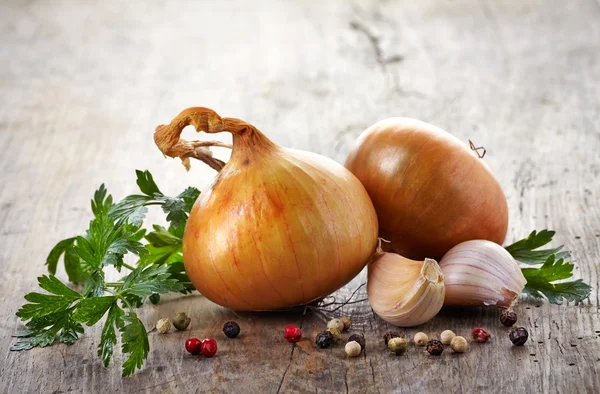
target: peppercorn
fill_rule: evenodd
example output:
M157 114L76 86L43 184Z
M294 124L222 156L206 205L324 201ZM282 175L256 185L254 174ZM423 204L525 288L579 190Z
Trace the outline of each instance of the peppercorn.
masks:
M458 353L462 353L466 352L468 348L468 344L465 338L461 336L455 336L452 340L450 344L451 347L454 352Z
M362 347L358 342L354 341L349 341L345 346L345 350L346 354L350 357L354 357L358 356L361 352L362 351Z
M472 330L472 339L476 342L480 343L484 343L490 340L491 339L491 335L485 330L481 328L476 328Z
M194 354L198 354L201 352L201 348L202 342L197 338L193 337L186 340L185 344L185 348L189 353Z
M515 312L512 310L506 309L504 310L503 310L500 316L500 320L503 325L509 327L514 325L517 321L517 316Z
M217 350L217 344L215 340L211 338L207 338L202 341L201 346L201 352L204 357L210 358L214 356L216 354Z
M365 338L363 334L352 334L348 339L347 343L348 342L350 342L354 341L360 344L361 348L364 349L365 349L366 345Z
M327 331L331 333L333 336L335 341L338 341L342 339L340 330L339 330L335 328L328 328L328 330Z
M393 337L395 338L391 338L388 342L388 349L393 353L395 353L395 355L401 355L406 352L408 344L406 340L406 339L399 337Z
M150 302L155 305L159 303L160 301L160 294L156 293L152 293L149 297Z
M334 342L334 338L333 334L329 331L322 331L316 335L315 341L316 345L320 348L326 348L330 346Z
M167 334L170 329L171 323L169 318L164 318L157 321L156 326L157 331L161 334Z
M387 346L390 339L394 338L401 337L401 334L397 331L389 331L385 333L383 337L384 339L385 345Z
M344 323L339 319L333 319L328 322L327 327L329 330L330 328L337 329L340 333L344 328Z
M416 333L413 340L416 346L426 346L427 342L429 341L428 337L425 333L421 332Z
M184 330L188 327L191 321L191 317L190 319L184 312L180 312L175 315L175 316L173 320L173 324L177 330L183 331Z
M427 345L426 349L428 353L432 355L437 356L441 355L444 349L444 345L438 340L430 340L427 344Z
M350 328L351 324L351 319L350 319L347 317L342 317L338 320L342 321L343 325L344 325L343 330L343 331L347 331Z
M224 324L223 329L224 334L229 338L234 338L238 336L240 332L240 326L234 321L229 321Z
M523 327L518 327L516 328L512 328L509 334L509 338L514 345L517 346L522 346L527 342L529 335L527 330Z
M441 341L443 345L450 345L450 344L452 340L456 335L455 333L450 330L444 330L440 335L440 341Z
M285 327L284 332L284 337L288 342L293 343L300 341L302 338L302 333L300 329L296 326L292 325L289 325Z

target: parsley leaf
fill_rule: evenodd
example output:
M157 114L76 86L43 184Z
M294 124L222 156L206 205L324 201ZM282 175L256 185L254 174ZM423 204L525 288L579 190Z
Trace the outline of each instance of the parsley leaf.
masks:
M170 292L178 292L183 290L184 286L177 279L171 278L167 265L162 265L158 266L152 266L145 268L137 268L128 275L124 281L122 286L119 291L119 294L125 297L130 296L138 297L143 299L154 293L162 294Z
M566 259L570 257L570 252L561 250L565 247L562 245L558 247L544 250L535 250L549 243L552 239L555 233L554 231L544 230L540 231L539 233L534 230L529 236L524 239L510 245L505 248L516 260L522 263L534 265L544 263L550 256L555 255L557 259Z
M147 333L143 324L134 312L130 312L120 318L125 324L120 328L121 334L122 350L123 354L128 352L129 356L123 364L123 369L122 376L127 376L132 375L136 368L141 368L143 362L147 357L149 350L149 343Z
M119 307L117 303L113 303L110 308L104 325L102 330L100 343L98 347L98 356L100 356L103 361L104 368L108 366L112 357L114 346L117 342L115 327L119 329L124 325L121 319L124 314L123 310Z
M147 211L145 207L149 205L160 205L167 215L167 219L174 228L184 225L187 220L190 210L200 193L198 189L190 187L175 197L170 197L163 194L158 187L149 171L142 171L136 170L137 179L137 183L143 195L132 195L128 196L111 208L109 215L119 222L127 221L132 222L132 217L136 220L142 220Z
M536 268L521 268L522 272L527 282L522 292L535 299L542 299L547 298L551 304L562 304L564 299L569 301L580 302L589 297L592 288L581 280L564 281L573 276L574 265L566 260L572 254L568 251L563 250L564 246L540 250L539 248L551 242L555 232L548 230L538 231L534 231L526 238L514 243L506 248L516 261L530 265L542 265Z
M592 288L580 279L574 281L554 283L553 282L570 278L574 267L573 263L565 262L563 258L556 259L554 255L551 255L540 268L523 268L522 271L527 281L524 292L536 299L543 299L545 295L551 304L563 304L563 298L572 301L579 302L584 300L589 297Z
M182 261L182 238L177 234L177 230L172 227L168 230L163 227L158 225L153 225L154 231L147 234L144 238L149 242L146 246L148 253L140 257L139 266L170 264L174 262ZM178 228L182 229L183 227Z
M26 294L25 299L30 302L21 307L16 315L24 320L29 320L25 325L29 328L16 334L19 339L11 348L11 350L26 350L38 346L45 347L55 342L56 335L60 332L60 342L71 344L75 342L83 331L81 324L73 319L73 312L76 307L72 305L83 298L81 294L69 288L53 276L43 276L38 278L39 286L51 294L32 293Z
M71 249L75 241L76 237L73 237L62 240L56 244L50 252L48 256L46 262L47 267L48 265L48 270L50 274L55 275L59 259L67 250Z

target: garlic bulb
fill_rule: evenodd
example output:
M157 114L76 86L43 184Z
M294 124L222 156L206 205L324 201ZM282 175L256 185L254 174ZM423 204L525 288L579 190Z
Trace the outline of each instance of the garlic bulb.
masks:
M446 289L445 306L486 306L509 307L515 302L525 286L526 281L517 263L509 253L501 245L485 240L474 240L461 243L448 251L441 260L439 264L445 277Z
M369 264L368 269L367 291L369 300L373 309L381 318L390 323L398 326L409 327L425 323L436 315L443 305L445 292L444 277L436 261L431 259L426 259L422 261L416 261L408 259L396 254L378 252Z

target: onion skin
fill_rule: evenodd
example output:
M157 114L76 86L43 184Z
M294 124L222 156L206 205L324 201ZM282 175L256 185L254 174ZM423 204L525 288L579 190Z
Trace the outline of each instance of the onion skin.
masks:
M346 284L365 267L376 247L378 227L376 213L364 188L354 175L332 160L316 154L278 147L252 126L242 129L227 123L229 118L223 118L223 130L231 131L234 136L232 157L210 186L202 192L191 211L183 237L183 255L186 271L195 288L215 303L235 310L246 311L273 310L305 304L324 297ZM200 129L210 129L210 125L202 124ZM171 124L179 124L177 118Z
M370 196L377 212L381 237L390 241L392 249L401 255L414 260L429 258L440 259L449 249L462 242L474 239L484 239L500 244L505 240L508 226L508 209L505 196L498 182L485 163L463 143L442 129L414 119L404 118L388 118L377 123L362 133L344 165L362 182Z
M510 308L517 299L525 286L526 280L518 264L506 249L495 243L484 240L472 240L460 244L451 249L441 260L439 264L445 277L446 291L444 306L493 306L505 308Z

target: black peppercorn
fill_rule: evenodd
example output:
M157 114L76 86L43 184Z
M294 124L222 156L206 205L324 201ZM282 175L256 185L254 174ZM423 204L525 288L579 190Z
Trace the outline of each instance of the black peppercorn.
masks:
M326 348L330 346L334 341L334 337L332 333L328 331L323 331L319 333L318 333L315 339L315 341L316 345L320 348Z
M444 345L438 340L430 340L427 344L426 348L428 353L436 356L441 355L444 349Z
M500 320L503 325L509 327L514 325L517 321L517 316L515 312L511 310L507 309L503 310L500 316Z
M155 305L159 303L160 301L160 294L156 293L154 293L149 296L149 298L150 302Z
M385 333L383 338L384 338L385 345L387 346L390 339L395 338L402 337L402 335L397 331L389 331Z
M240 332L240 326L234 321L229 321L224 324L223 329L224 334L229 338L234 338L238 336Z
M350 342L355 341L360 344L361 347L364 351L365 347L365 339L363 334L352 334L348 339L347 343L348 342Z
M527 330L523 327L512 328L509 334L509 338L511 341L515 346L523 346L526 342L528 339L529 335Z

